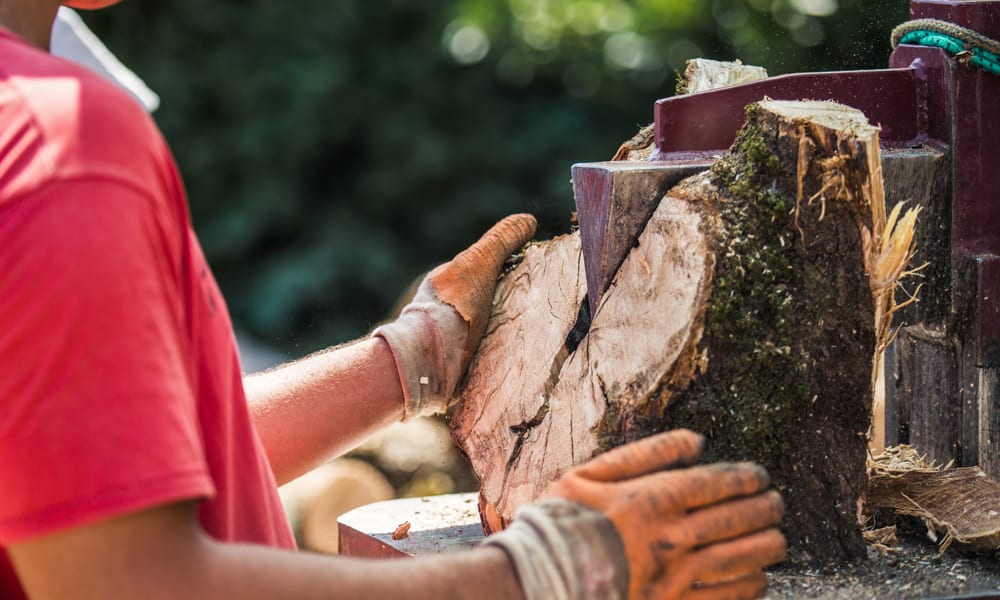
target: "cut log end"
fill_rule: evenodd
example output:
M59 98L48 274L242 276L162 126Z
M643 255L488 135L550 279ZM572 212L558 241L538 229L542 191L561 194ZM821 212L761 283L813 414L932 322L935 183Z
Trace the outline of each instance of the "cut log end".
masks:
M767 71L762 67L745 65L740 61L718 61L701 58L687 60L686 68L683 79L678 85L677 93L695 93L759 80L767 77Z
M758 104L763 109L793 124L808 123L821 128L816 131L820 137L824 138L830 133L843 136L851 135L865 142L873 139L878 134L878 128L870 123L862 112L835 102L803 100L804 101L764 100Z

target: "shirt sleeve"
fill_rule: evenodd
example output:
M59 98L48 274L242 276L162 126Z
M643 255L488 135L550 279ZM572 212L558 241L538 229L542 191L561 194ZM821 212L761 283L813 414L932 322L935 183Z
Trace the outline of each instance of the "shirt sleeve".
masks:
M54 182L35 192L0 205L0 545L6 545L38 535L180 499L209 497L214 493L203 452L193 383L182 276L183 231L166 208L127 184L99 179Z

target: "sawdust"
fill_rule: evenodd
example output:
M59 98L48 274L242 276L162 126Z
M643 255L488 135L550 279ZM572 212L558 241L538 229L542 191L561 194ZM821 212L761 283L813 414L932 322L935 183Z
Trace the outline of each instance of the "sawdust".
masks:
M900 535L900 540L888 551L871 544L868 549L868 562L841 566L825 570L810 570L790 565L781 565L768 573L770 584L766 599L803 598L848 600L882 598L934 598L960 596L976 598L1000 598L1000 553L963 554L952 551L941 554L935 544L926 538L915 519Z
M996 536L996 514L1000 500L1000 487L975 468L955 468L934 464L910 446L903 445L887 449L867 462L872 483L863 517L870 526L863 533L868 546L868 561L856 564L840 565L822 570L810 570L787 563L774 568L769 574L771 585L767 598L867 599L872 598L933 598L963 596L969 598L1000 598L1000 543Z

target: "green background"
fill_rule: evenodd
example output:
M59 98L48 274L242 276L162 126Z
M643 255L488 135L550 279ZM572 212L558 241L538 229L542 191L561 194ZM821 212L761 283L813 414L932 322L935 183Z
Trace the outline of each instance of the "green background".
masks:
M186 181L196 228L238 326L286 353L297 355L361 335L386 314L412 278L465 247L500 216L526 210L539 216L543 238L568 231L572 203L570 164L609 159L621 141L652 120L653 100L673 94L676 76L688 58L734 59L766 67L772 75L796 71L885 67L891 28L908 17L906 0L398 0L134 0L84 17L110 48L163 98L156 118L172 146Z

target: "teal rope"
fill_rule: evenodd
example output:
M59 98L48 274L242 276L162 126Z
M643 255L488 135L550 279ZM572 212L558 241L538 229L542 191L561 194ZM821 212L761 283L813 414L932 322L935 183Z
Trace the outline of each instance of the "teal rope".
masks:
M910 44L940 48L958 57L959 62L967 63L1000 77L1000 43L968 29L942 21L926 19L907 23L896 28L892 36L893 47L902 44Z
M928 31L915 31L902 36L900 43L936 47L940 48L952 54L956 55L970 50L972 54L968 61L972 65L990 72L996 75L1000 75L1000 57L994 54L975 46L969 47L960 39L944 34Z

